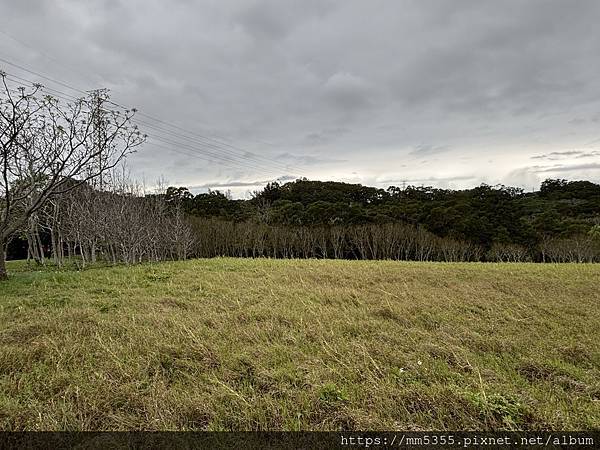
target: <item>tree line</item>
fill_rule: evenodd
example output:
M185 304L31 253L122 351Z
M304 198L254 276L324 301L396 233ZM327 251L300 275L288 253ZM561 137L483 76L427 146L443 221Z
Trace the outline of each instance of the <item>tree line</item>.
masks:
M600 262L600 239L592 234L566 238L547 239L540 248L529 248L516 244L494 243L489 250L473 242L438 236L417 225L398 223L370 224L366 225L302 226L291 226L271 225L254 222L234 222L211 218L193 218L191 222L195 241L192 254L197 257L231 256L239 257L306 258L397 260L457 262L478 261L507 262Z
M133 121L135 110L109 110L108 91L97 91L67 104L40 93L41 87L10 89L0 71L4 91L0 96L0 279L6 279L5 258L27 258L44 265L49 259L59 266L70 260L82 266L102 260L115 264L219 256L301 258L385 259L427 261L600 262L600 185L587 181L545 180L538 191L527 193L515 187L481 185L472 189L452 190L413 186L382 189L354 184L301 179L283 184L271 182L244 201L215 190L194 195L186 187L171 187L150 193L115 170L145 138Z
M102 260L112 263L134 264L139 262L222 256L244 257L360 259L378 259L428 261L559 262L600 262L600 227L597 223L598 209L591 208L582 200L593 201L594 185L582 184L588 188L573 196L567 192L583 185L579 182L546 181L539 192L526 194L514 188L481 186L467 191L430 191L435 199L424 195L415 199L416 194L428 193L425 188L388 189L390 196L357 200L356 192L372 193L374 189L355 185L335 184L354 193L350 200L326 204L315 191L309 198L318 199L306 205L296 201L295 214L289 214L290 200L273 197L273 190L293 191L299 184L315 188L332 184L300 180L282 186L270 185L247 200L234 200L219 191L192 195L187 189L172 187L150 194L124 178L113 175L106 178L103 191L86 184L52 199L35 215L31 217L25 230L27 257L41 263L49 256L58 265L71 258L81 265ZM502 210L500 225L492 220L479 221L487 228L473 232L468 209L463 209L466 233L455 229L443 229L441 233L432 232L429 222L420 223L416 204L434 211L443 201L457 201L452 198L475 198L473 207L483 218L486 210ZM535 231L545 212L531 208L537 202L558 209L556 203L578 208L579 214L564 215L558 224L543 223L546 231L550 226L553 233ZM507 215L513 223L507 225L522 224L522 229L502 230L502 221ZM518 214L523 201L531 213L524 217ZM389 211L395 211L398 217L390 217Z
M597 262L600 258L600 185L587 181L545 180L537 192L527 192L515 187L481 185L472 189L453 190L411 186L402 189L394 186L384 189L337 182L323 182L301 179L284 184L271 183L247 200L232 199L224 193L216 191L194 195L183 187L169 187L165 193L168 203L180 205L193 220L195 233L199 241L198 256L228 255L240 256L305 257L455 261L542 262Z
M146 194L143 188L124 179L111 177L104 180L104 188L100 190L89 185L81 185L64 194L53 197L36 214L32 215L21 235L27 242L27 258L41 264L49 257L55 265L62 266L67 261L74 261L82 267L101 261L112 263L136 264L140 262L185 259L191 255L194 241L189 224L181 208L166 203L164 195Z

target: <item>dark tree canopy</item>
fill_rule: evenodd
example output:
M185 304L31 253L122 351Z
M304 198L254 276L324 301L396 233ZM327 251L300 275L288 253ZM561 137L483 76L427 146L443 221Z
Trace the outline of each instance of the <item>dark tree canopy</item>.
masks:
M131 262L130 253L138 255L135 259L171 257L178 255L203 257L222 256L240 257L398 259L424 261L485 261L600 262L600 186L587 181L546 180L538 192L526 193L515 187L481 185L464 191L410 186L402 189L391 186L387 190L354 184L300 180L284 184L271 183L248 200L234 200L226 193L211 191L194 195L186 187L170 187L160 194L144 195L149 201L120 198L126 194L115 193L107 208L126 204L139 213L133 221L114 213L97 211L104 219L88 219L83 229L74 233L69 228L71 207L57 215L56 204L50 219L62 226L61 236L75 235L68 244L93 261L95 250L106 253L111 258L119 257L114 243L137 237L124 259ZM58 227L41 221L37 233L28 235L29 247L16 238L8 248L10 257L21 257L37 245L37 256L43 256L45 247L61 250L53 237ZM102 231L105 224L116 221L121 224L109 233ZM80 204L82 218L91 213L87 200ZM167 241L177 243L176 251L161 247ZM171 233L161 238L164 226L168 221ZM126 233L115 241L113 237L122 227ZM146 229L133 224L145 221L149 223ZM142 205L161 206L146 211ZM106 196L101 193L91 196L103 200ZM81 242L79 236L88 236L86 242ZM149 235L147 242L138 232ZM94 231L99 224L101 233Z
M521 189L502 185L492 186L484 184L467 190L452 190L429 187L409 186L403 189L391 186L387 190L355 184L314 181L300 179L285 184L271 183L248 200L232 200L217 190L193 196L186 188L169 188L170 195L183 203L187 212L193 216L218 218L236 221L256 220L284 226L309 226L390 223L405 223L418 224L438 236L467 240L489 249L496 243L535 247L545 236L564 237L587 232L596 224L600 223L600 185L587 181L545 180L538 192L526 193ZM257 210L267 208L269 214L257 214Z

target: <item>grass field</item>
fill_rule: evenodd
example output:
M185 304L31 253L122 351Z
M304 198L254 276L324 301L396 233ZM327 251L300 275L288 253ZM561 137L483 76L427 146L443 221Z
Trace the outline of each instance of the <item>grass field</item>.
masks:
M12 279L0 285L0 430L189 430L243 430L434 429L600 429L600 265L468 264L294 260L213 259L128 267L95 268L84 271L38 271L19 262L9 263Z

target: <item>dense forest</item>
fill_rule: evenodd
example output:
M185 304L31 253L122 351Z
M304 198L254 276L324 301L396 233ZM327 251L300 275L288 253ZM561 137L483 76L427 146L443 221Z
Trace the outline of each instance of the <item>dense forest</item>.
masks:
M382 189L338 182L324 182L300 179L285 184L271 183L247 200L235 199L217 190L194 195L185 187L169 187L160 194L145 194L121 187L113 192L102 192L86 186L60 201L54 200L9 247L9 258L31 258L42 262L47 256L61 261L66 252L84 261L102 258L115 262L133 263L145 260L178 259L189 257L235 256L246 257L385 259L455 261L600 262L600 185L587 181L545 180L537 192L526 193L515 187L482 185L468 190L451 190L413 186Z

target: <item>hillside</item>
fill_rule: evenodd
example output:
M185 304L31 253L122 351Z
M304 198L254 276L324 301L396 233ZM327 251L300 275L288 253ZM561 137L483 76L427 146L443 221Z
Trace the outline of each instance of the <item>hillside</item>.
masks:
M461 262L600 262L600 185L587 181L545 180L537 192L526 193L514 187L484 185L460 191L408 186L402 189L391 186L386 190L354 184L299 179L285 184L271 183L248 200L235 200L216 190L194 195L185 188L170 187L158 194L149 194L131 185L126 189L116 186L99 190L90 185L81 186L67 195L58 196L29 221L28 227L13 235L8 245L7 256L9 260L31 258L42 264L49 258L60 264L74 255L81 256L84 262L108 261L125 263L220 256L243 257L350 259Z
M594 224L600 224L600 185L589 181L545 180L537 192L525 192L519 188L500 185L496 186L482 185L462 190L443 189L423 186L390 187L384 189L340 182L327 182L299 179L285 184L271 183L249 200L231 200L218 191L193 195L184 188L169 188L167 195L172 201L181 201L190 215L205 217L216 217L226 220L244 221L258 218L269 223L288 226L347 225L400 222L418 224L439 236L464 239L488 248L495 243L511 243L534 248L545 237L568 237L580 233L587 233Z
M600 429L600 269L599 265L417 263L376 261L279 260L219 258L129 267L93 268L82 272L45 270L37 271L21 262L8 263L13 276L0 286L0 426L3 430L211 429L325 430L330 429Z

